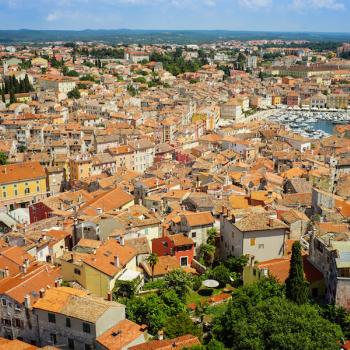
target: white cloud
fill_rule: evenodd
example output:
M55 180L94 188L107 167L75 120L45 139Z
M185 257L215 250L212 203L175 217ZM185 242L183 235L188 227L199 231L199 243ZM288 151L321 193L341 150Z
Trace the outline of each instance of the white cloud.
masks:
M337 11L346 9L345 8L345 4L343 2L336 0L293 0L292 4L292 8L300 10L313 9L324 9L333 10Z
M62 13L58 11L54 11L54 12L49 13L46 18L46 21L53 22L51 21L55 21L61 18L62 18Z
M239 0L239 4L242 6L253 9L262 8L267 8L271 6L273 2L272 0Z

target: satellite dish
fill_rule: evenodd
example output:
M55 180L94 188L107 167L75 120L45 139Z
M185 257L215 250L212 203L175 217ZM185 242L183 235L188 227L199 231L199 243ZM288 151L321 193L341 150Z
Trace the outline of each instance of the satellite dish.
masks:
M212 288L217 288L219 286L219 282L215 280L211 279L207 279L209 280L202 281L204 282L202 283L205 287Z

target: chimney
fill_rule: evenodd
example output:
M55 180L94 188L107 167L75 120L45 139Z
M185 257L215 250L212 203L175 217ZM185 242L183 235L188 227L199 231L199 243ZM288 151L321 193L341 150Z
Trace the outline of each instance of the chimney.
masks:
M121 246L125 246L125 241L124 236L121 236L120 239L120 244Z
M167 236L167 230L165 226L163 226L162 229L162 236L163 238Z
M28 258L24 259L24 263L28 269L28 266L29 268L30 263Z
M98 214L100 215L103 214L103 209L101 208L96 208L97 215Z
M59 280L55 280L54 286L56 287L56 288L60 286L60 281Z
M24 305L26 309L30 309L31 307L31 302L30 295L28 294L26 294L24 298Z
M110 292L108 292L107 296L107 300L110 301L112 301L112 293Z
M46 289L42 288L39 290L39 294L40 298L43 298L45 295L45 290Z
M120 265L120 261L118 256L114 256L114 265L115 267L119 267Z
M6 265L4 272L4 277L9 277L10 273L9 274L9 269Z
M24 274L28 273L27 272L27 267L25 263L24 262L20 268L21 272Z
M274 219L270 217L268 219L268 225L269 227L273 227Z
M163 330L159 330L158 333L158 340L163 340L164 338L164 334Z

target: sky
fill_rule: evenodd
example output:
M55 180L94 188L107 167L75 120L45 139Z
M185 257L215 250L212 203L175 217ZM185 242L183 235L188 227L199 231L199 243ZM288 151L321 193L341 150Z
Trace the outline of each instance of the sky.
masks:
M117 29L121 28L138 29L215 29L260 31L305 31L328 32L350 32L350 0L0 0L0 29L71 29L75 30L88 29Z

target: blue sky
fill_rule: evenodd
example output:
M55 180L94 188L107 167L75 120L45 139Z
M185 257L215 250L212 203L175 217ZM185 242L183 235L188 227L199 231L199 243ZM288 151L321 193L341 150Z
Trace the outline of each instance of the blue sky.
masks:
M295 31L350 32L350 0L0 0L0 29L17 29L21 28L38 29L116 29L120 28L143 29L219 29L242 30Z

